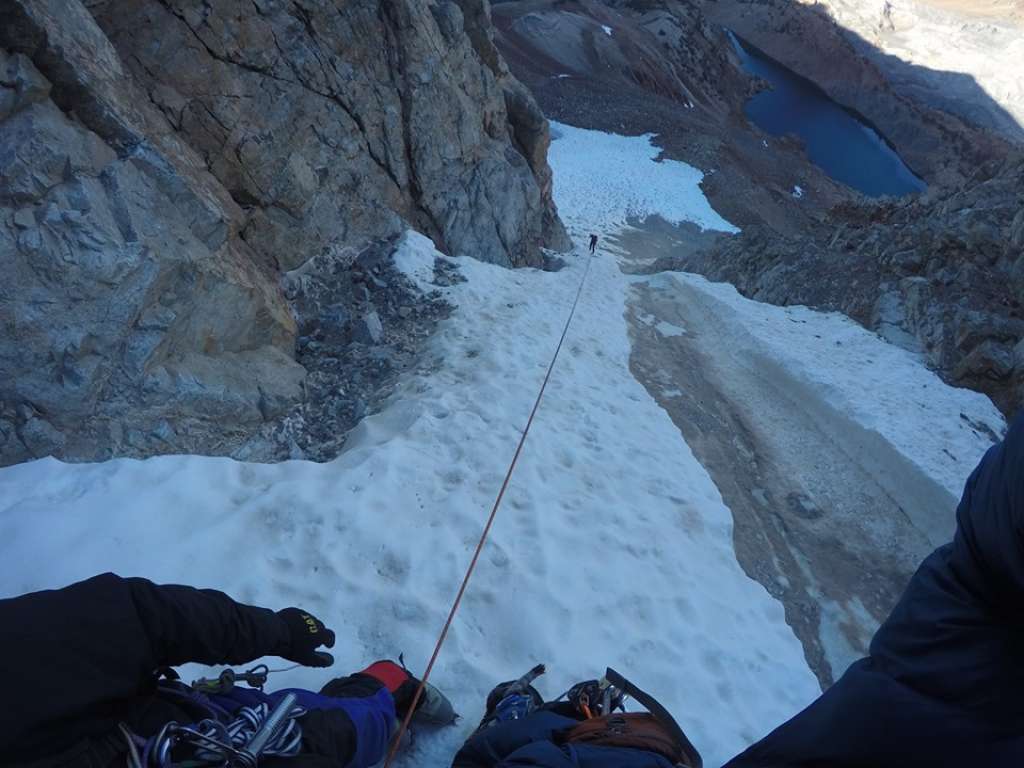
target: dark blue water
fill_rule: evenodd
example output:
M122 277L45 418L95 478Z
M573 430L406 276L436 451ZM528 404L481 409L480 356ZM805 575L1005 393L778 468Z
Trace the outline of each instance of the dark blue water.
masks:
M730 32L730 37L743 64L748 71L770 82L774 87L751 98L745 106L746 115L761 129L773 135L795 134L803 139L809 159L834 179L872 197L887 195L897 196L923 191L926 184L911 172L898 155L873 128L833 101L817 86L742 43Z

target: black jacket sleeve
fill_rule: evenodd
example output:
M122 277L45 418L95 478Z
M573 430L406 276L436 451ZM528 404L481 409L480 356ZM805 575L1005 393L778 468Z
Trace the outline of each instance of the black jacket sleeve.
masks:
M281 655L289 652L290 634L283 621L271 610L238 603L220 591L173 585L158 586L142 578L122 579L128 589L141 627L148 638L148 647L157 666L172 666L188 662L241 664L266 655Z
M38 592L0 601L0 675L4 690L17 697L17 706L0 706L0 754L30 756L58 751L82 738L108 731L128 716L137 699L150 693L155 668L191 661L207 663L242 663L264 655L278 655L289 651L289 633L284 623L271 611L237 603L223 593L180 586L158 586L144 579L119 577L109 573L57 590Z

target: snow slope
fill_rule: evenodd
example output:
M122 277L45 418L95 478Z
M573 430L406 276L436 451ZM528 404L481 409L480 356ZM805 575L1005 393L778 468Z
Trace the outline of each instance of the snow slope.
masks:
M482 560L433 676L466 718L457 728L419 738L402 764L444 767L482 713L483 697L494 683L517 676L540 660L550 665L540 688L550 697L612 665L660 698L684 725L710 766L718 765L808 703L818 690L779 604L738 567L732 547L732 522L717 490L663 411L631 375L624 306L631 281L605 253L592 260L578 251L560 273L506 270L468 259L455 259L468 281L443 290L459 308L432 340L430 372L409 377L384 411L363 420L342 457L325 465L298 461L266 466L191 455L74 466L48 459L0 470L0 596L53 587L105 570L224 589L239 599L278 608L297 603L313 611L338 630L337 675L402 651L413 669L424 666L506 469L588 260L591 267L579 309ZM614 137L561 126L551 154L558 205L575 235L619 227L628 211L730 230L698 191L699 172L680 163L656 163L648 138ZM403 269L420 281L429 281L435 252L427 239L410 232L396 257ZM319 686L324 672L300 669L278 674L272 684Z
M438 370L427 378L412 380L387 411L364 421L346 454L330 464L249 465L222 459L175 457L74 466L47 459L0 472L0 579L5 595L57 585L106 569L223 589L241 599L277 607L300 603L330 621L338 631L338 672L403 651L414 668L424 664L529 411L585 263L577 257L560 274L508 270L460 259L468 282L450 290L461 309L435 339ZM552 670L542 689L552 696L612 664L661 697L685 723L713 766L808 702L817 689L778 604L740 570L732 551L730 514L676 430L628 370L622 277L611 261L594 260L586 294L474 582L435 672L435 681L450 693L466 719L460 730L421 741L411 765L443 765L480 715L488 688L544 660ZM409 271L429 273L435 253L426 239L409 234L400 261ZM298 671L280 675L278 683L315 684L323 673Z
M403 651L414 668L424 664L521 431L587 260L577 253L562 272L508 271L470 260L458 260L469 282L447 290L460 309L434 339L435 372L408 381L387 410L362 422L346 453L330 464L251 465L224 459L181 456L77 466L45 459L0 471L0 587L5 595L63 584L103 570L221 588L241 599L276 607L299 603L327 619L339 632L337 673ZM542 689L550 696L613 665L671 706L714 766L808 702L817 690L778 604L738 568L731 546L731 519L715 488L665 415L629 373L623 277L611 260L595 258L580 308L484 557L434 675L466 718L461 728L420 740L407 764L443 766L479 716L487 689L543 660L550 666ZM689 215L704 226L718 220L697 191L674 199L666 175L643 205L671 216ZM428 276L435 255L428 241L410 233L398 260L410 273ZM297 670L279 675L276 684L317 684L323 672ZM695 183L692 169L668 163L680 173L680 189ZM601 204L606 214L620 216L611 189ZM619 142L649 156L645 138ZM572 175L567 168L556 182L563 194Z

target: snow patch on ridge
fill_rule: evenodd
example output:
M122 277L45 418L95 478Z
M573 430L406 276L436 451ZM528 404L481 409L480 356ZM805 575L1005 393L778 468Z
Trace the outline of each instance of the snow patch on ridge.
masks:
M674 222L688 221L707 229L736 233L739 229L724 219L713 209L700 188L703 174L688 164L673 160L656 161L662 151L652 143L653 134L632 137L579 128L559 123L551 122L553 140L549 153L549 162L554 171L553 194L560 214L570 229L582 233L597 225L608 230L625 226L627 216L644 217L655 214Z

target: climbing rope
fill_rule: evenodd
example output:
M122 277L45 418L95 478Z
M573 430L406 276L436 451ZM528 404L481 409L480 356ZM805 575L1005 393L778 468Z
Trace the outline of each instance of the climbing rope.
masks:
M418 704L423 694L431 673L448 633L484 546L528 435L574 315L591 265L591 258L589 258L569 314L532 408L525 428L521 436L469 565L465 573L442 630L436 642L433 652L407 711L393 740L383 768L390 768Z

